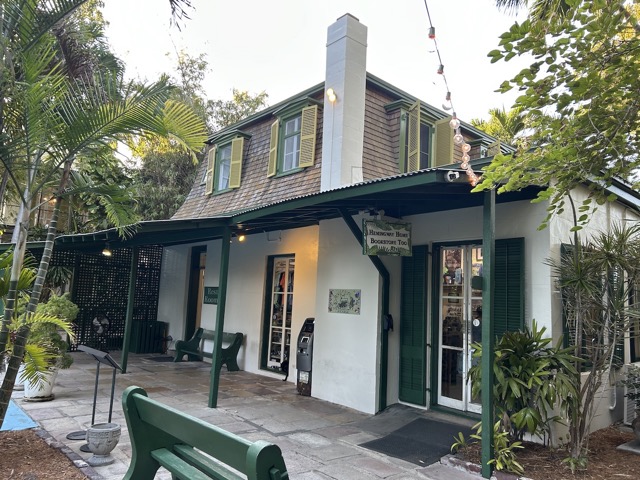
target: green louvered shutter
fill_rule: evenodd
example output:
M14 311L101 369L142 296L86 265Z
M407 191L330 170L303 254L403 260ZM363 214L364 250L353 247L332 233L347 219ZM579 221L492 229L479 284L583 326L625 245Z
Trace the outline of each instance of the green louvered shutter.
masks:
M269 152L269 156L268 171L267 176L270 177L275 175L277 171L278 140L279 132L279 122L277 119L271 126L271 132Z
M453 153L454 149L453 138L453 130L449 124L450 118L446 118L435 122L435 138L434 161L432 166L435 167L453 164Z
M301 119L300 147L299 167L309 167L314 165L314 161L316 145L317 113L318 108L317 105L313 105L302 110Z
M409 108L407 115L407 165L406 172L412 172L420 169L420 125L421 121L420 112L420 102L418 101Z
M400 365L399 396L400 400L419 405L426 405L426 280L427 246L414 246L412 257L402 257L401 290L400 347Z
M207 160L206 181L205 194L209 195L213 193L214 177L215 171L215 167L216 145L212 145L208 153Z
M524 329L524 238L519 238L496 240L495 249L494 307L494 335L500 337L507 331L516 331Z
M230 175L229 178L229 188L239 188L241 179L243 154L244 148L244 137L240 137L232 140L231 149Z

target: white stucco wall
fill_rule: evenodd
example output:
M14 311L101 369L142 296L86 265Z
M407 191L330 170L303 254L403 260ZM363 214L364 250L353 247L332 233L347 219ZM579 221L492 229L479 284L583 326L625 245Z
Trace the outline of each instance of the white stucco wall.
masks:
M375 413L377 404L379 328L380 312L379 305L381 281L378 272L367 256L362 255L362 248L342 219L321 222L318 253L318 274L316 304L312 391L312 396L343 405L368 413ZM328 312L329 289L361 289L361 314L355 315Z
M182 245L163 249L158 306L158 320L169 324L168 334L175 340L182 339L185 331L185 320L187 301L188 272L190 261L190 252L191 246ZM169 348L173 347L172 343Z
M590 430L594 431L605 427L623 419L623 405L624 401L622 389L615 386L616 381L620 379L621 371L613 371L611 379L608 372L604 374L602 387L598 391L594 404L594 415L590 425ZM600 205L597 210L590 214L590 221L579 233L580 241L584 242L598 233L610 231L611 226L615 224L621 224L629 220L638 220L638 213L622 204L617 202ZM562 243L570 244L574 242L573 234L570 230L574 225L572 213L568 204L565 211L551 221L549 226L551 250L555 259L560 259L560 250ZM560 298L556 293L553 304L554 322L561 327L562 321L562 308ZM578 188L571 193L577 209L585 198L587 198L589 191L585 188ZM566 434L567 429L557 424L554 429L554 440ZM587 378L587 374L583 374L583 380Z
M318 237L318 226L271 233L273 241L269 241L266 234L247 235L245 242L241 243L234 239L230 251L224 331L230 332L241 331L245 336L244 344L239 353L238 360L240 368L246 371L270 375L268 371L260 370L260 359L267 259L271 255L294 254L296 259L294 303L292 313L292 354L295 349L293 343L305 319L313 316L315 310L316 272ZM159 307L159 320L170 322L170 333L174 339L181 339L184 331L190 250L193 245L166 248L161 281ZM219 286L220 251L221 240L207 242L207 255L204 285L209 286ZM215 329L217 306L205 304L202 309L201 324L203 328ZM292 355L289 382L295 382L295 356Z

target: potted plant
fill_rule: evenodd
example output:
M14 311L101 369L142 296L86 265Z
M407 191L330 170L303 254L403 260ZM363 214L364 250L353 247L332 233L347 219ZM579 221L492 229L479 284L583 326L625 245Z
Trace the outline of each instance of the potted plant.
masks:
M627 387L627 393L624 395L632 402L634 402L635 417L631 424L635 435L638 440L640 440L640 367L633 365L629 365L628 368L625 379L621 382L623 386Z
M30 319L32 323L31 333L27 342L27 347L24 360L25 369L22 375L24 382L25 399L40 400L53 399L52 388L59 369L69 368L73 362L73 357L68 353L69 339L73 337L72 324L78 314L78 307L69 298L69 293L64 295L51 297L48 302L38 305L36 312Z

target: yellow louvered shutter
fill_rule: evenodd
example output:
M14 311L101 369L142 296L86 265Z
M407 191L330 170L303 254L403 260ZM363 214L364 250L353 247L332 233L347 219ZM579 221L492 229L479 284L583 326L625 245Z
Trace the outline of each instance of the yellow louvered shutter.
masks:
M269 156L268 171L267 176L270 177L275 175L277 170L278 139L279 131L279 121L275 121L271 126L271 134L269 152Z
M213 191L215 168L216 147L214 144L209 150L207 160L206 181L205 194L209 195L213 193Z
M299 167L309 167L314 165L315 150L316 144L317 112L318 108L315 104L314 106L307 107L302 110L301 119L300 149Z
M420 169L420 125L421 121L420 116L420 102L418 101L410 107L407 113L407 153L406 172L412 172Z
M241 179L244 144L244 137L240 137L232 140L231 149L231 161L230 165L229 188L239 188Z
M446 118L435 122L435 138L434 161L432 166L435 167L453 164L453 130L449 124L450 118Z

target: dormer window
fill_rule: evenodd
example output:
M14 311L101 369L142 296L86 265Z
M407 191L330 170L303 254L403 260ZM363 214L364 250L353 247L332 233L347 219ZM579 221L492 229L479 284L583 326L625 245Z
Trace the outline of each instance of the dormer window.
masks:
M267 176L271 177L293 173L314 165L315 159L316 139L318 107L311 98L285 107L275 114L279 117L271 126L271 132L268 169Z
M229 191L240 187L245 140L250 136L237 130L220 137L216 143L210 147L207 157L206 184L205 193L207 195Z
M453 160L453 131L449 125L450 117L442 119L427 107L423 107L419 101L409 105L404 99L386 105L385 109L390 113L401 109L400 116L400 133L398 166L401 173L405 173L452 164Z
M405 144L404 158L401 158L400 167L403 172L411 172L426 168L432 168L453 163L453 132L449 125L449 118L433 121L423 115L420 102L416 101L406 112L406 118L404 122Z

